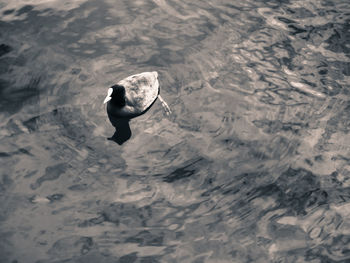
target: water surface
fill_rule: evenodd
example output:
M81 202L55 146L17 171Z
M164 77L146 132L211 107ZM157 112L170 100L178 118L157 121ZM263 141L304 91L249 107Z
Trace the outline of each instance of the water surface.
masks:
M350 258L350 98L350 5L346 0L274 1L218 1L150 0L123 1L101 0L57 1L1 0L0 5L0 200L0 248L1 262L317 262L348 262ZM158 100L144 116L131 120L132 138L120 146L108 139L114 132L102 103L109 86L122 78L144 71L158 71L162 96L169 104L173 114L167 116Z

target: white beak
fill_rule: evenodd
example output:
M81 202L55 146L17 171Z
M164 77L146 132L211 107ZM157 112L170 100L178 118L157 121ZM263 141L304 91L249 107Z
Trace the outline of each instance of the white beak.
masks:
M113 91L113 89L111 88L108 89L108 93L106 97L107 98L105 98L103 103L105 104L106 103L112 99L111 96L111 95Z
M108 102L110 99L111 101L111 97L107 96L104 100L103 104L104 102L104 104Z

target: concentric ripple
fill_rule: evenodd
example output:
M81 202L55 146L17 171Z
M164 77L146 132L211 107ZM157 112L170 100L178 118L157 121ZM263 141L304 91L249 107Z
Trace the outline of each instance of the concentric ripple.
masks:
M0 0L0 202L0 262L295 262L348 262L350 258L349 248L350 126L350 31L350 3L341 0L279 1L253 1L117 0L81 0L77 1L41 0ZM143 71L158 71L162 97L170 106L172 114L167 116L158 100L147 113L130 121L132 137L120 146L107 138L113 135L114 129L108 120L103 102L108 87L118 80Z

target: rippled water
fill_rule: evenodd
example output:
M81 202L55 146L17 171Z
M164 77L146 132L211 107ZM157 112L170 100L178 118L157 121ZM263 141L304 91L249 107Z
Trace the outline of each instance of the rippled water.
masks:
M70 1L66 0L0 0L0 168L0 248L1 262L287 262L350 262L350 5L347 0L273 1L253 1L115 0ZM114 133L102 102L110 85L130 74L158 70L162 96L169 104L173 114L167 116L158 100L144 116L131 120L132 137L121 146L107 139Z

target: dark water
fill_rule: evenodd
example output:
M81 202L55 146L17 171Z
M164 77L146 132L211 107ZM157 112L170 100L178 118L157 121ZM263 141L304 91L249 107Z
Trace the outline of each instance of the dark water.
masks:
M273 1L235 1L134 0L48 1L0 0L0 168L0 262L272 262L350 262L350 5L347 0ZM173 114L167 116L158 100L145 115L131 121L132 138L120 146L106 139L114 133L102 102L110 85L130 74L158 70L162 96L169 104Z

